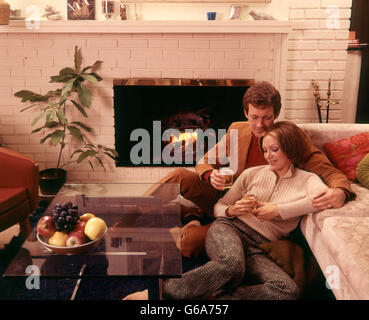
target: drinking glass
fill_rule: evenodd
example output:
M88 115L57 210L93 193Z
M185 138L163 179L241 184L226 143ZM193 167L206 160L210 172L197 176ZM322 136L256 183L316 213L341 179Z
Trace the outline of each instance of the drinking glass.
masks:
M220 168L219 173L224 177L225 183L225 189L230 189L233 184L233 176L235 172L229 168L227 167L222 167L224 168Z
M253 203L253 209L256 209L257 208L258 198L253 194L247 191L244 191L242 195L242 199L251 200Z

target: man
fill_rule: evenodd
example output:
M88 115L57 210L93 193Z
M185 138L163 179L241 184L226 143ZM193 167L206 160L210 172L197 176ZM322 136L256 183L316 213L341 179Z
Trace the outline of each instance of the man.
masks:
M249 121L232 123L224 140L218 143L214 148L222 148L221 143L225 144L228 157L232 156L230 152L230 146L232 139L232 131L237 130L238 144L236 158L237 166L234 177L234 182L244 170L250 167L267 164L259 147L259 139L267 128L271 127L279 115L281 107L281 99L278 90L268 82L257 82L248 89L243 98L244 115ZM180 183L182 196L186 199L197 205L199 209L193 209L182 207L182 217L186 220L186 215L205 216L213 217L213 206L225 193L225 179L219 172L220 160L215 152L216 157L209 151L195 167L196 173L182 168L175 170L160 182ZM329 208L339 208L347 201L355 198L355 194L351 189L350 184L345 175L333 166L324 154L312 145L306 163L299 163L299 168L315 173L320 176L327 185L327 189L316 195L313 202L314 207L318 210L323 210ZM206 233L211 224L201 225L199 221L191 221L181 229L182 252L184 256L191 257L200 256L205 250L204 246Z

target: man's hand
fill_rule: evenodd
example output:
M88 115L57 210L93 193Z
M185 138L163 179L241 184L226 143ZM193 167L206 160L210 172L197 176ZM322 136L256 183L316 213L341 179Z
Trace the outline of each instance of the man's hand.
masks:
M275 219L279 217L280 217L279 212L277 206L271 203L264 203L258 202L258 208L253 210L252 213L262 222Z
M343 206L345 202L346 197L345 193L342 189L338 188L334 188L334 189L327 188L316 195L315 196L312 203L314 208L318 210L323 210L331 208L339 208Z
M213 187L218 190L223 191L225 188L225 180L224 176L220 174L219 170L215 169L213 169L211 174L210 177L210 182Z

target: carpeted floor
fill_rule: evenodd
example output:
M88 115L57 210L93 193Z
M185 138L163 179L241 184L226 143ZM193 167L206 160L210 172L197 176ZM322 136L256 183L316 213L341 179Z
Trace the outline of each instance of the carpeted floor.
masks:
M8 265L24 242L24 237L19 234L19 227L15 226L5 231L0 233L0 300L53 300L57 299L68 300L73 296L75 300L119 300L131 293L143 290L147 288L145 280L123 280L115 278L107 279L91 279L80 281L77 292L74 291L78 280L72 279L55 280L53 279L40 279L40 289L28 290L25 285L25 279L13 279L3 278L2 276ZM204 263L206 259L190 259L183 257L182 264L183 273ZM38 209L30 217L31 228L36 226L37 222L42 215L48 204L49 203L41 201Z

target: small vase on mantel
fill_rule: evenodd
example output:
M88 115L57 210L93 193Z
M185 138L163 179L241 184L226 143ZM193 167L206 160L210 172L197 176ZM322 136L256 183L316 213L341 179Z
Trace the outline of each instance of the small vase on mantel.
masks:
M10 14L10 6L6 1L2 0L0 0L0 25L5 25L9 24Z

